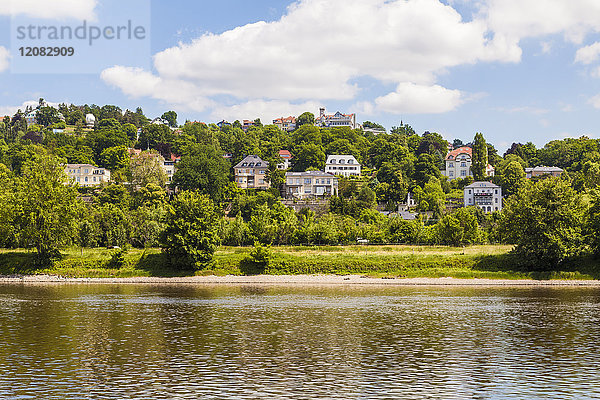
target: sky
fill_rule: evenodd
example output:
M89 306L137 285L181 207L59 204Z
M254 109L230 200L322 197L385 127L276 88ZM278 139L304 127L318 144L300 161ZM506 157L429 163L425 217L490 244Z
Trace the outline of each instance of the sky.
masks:
M600 2L596 0L300 0L296 1L274 0L126 0L0 0L0 114L11 114L42 97L51 103L112 104L131 110L141 106L148 117L156 117L169 110L177 111L179 123L189 120L212 122L260 118L264 123L278 117L326 108L328 112L356 113L358 122L369 120L390 127L409 123L418 133L437 132L449 140L457 138L469 143L478 131L502 153L514 142L532 141L540 147L550 140L583 136L600 138L598 115L600 107ZM98 40L92 45L85 41L60 39L46 42L30 38L16 40L17 26L80 26L82 22L102 28L131 23L144 29L144 40ZM22 57L19 47L49 44L74 47L74 57Z

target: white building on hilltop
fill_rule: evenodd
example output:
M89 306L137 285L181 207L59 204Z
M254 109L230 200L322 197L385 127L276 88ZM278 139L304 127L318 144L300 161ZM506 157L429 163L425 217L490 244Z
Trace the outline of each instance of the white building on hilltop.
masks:
M445 158L446 168L444 172L443 170L444 175L448 177L448 180L453 180L459 178L463 179L469 176L473 176L471 169L472 163L472 148L467 146L463 146L449 152ZM495 168L489 164L486 167L486 176L495 176Z
M502 191L501 187L490 182L484 181L478 181L469 185L464 188L464 207L476 206L482 209L486 213L502 210Z
M325 168L325 172L334 175L341 175L345 177L353 176L357 176L361 175L361 166L353 155L329 155L327 158Z
M338 111L334 114L330 115L325 114L325 108L320 108L319 116L315 120L315 126L332 127L342 127L346 126L352 129L356 129L356 114L343 114Z

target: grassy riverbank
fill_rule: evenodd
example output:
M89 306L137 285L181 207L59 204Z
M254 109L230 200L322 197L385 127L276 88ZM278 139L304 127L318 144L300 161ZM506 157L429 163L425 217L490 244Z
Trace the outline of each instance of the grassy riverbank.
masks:
M560 271L528 272L514 268L515 261L509 253L511 246L487 245L461 248L426 246L374 246L316 247L272 247L273 257L268 266L262 268L247 259L252 248L222 247L216 252L214 265L210 269L198 271L182 271L169 267L159 249L138 250L133 248L126 254L123 266L118 268L108 265L114 250L100 249L69 249L63 252L64 257L51 266L41 267L35 264L35 253L18 250L0 250L0 275L24 274L29 275L40 274L70 277L167 277L201 275L240 275L265 274L274 275L323 274L356 274L377 277L435 278L440 277L504 279L600 279L600 268L597 262L590 260L581 260L565 267Z

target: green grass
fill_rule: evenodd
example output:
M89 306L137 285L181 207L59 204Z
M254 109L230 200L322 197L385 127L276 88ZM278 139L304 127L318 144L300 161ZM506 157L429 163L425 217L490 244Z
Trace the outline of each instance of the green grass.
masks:
M82 254L80 249L75 248L63 250L64 257L50 266L40 266L36 264L35 253L19 250L0 250L0 275L31 274L46 274L67 277L142 277L157 276L166 277L200 275L242 275L263 273L275 275L288 274L336 274L340 275L355 274L377 277L441 277L507 279L600 279L600 265L597 260L587 259L572 260L559 271L543 271L531 272L518 269L514 258L510 253L511 246L491 245L460 247L391 245L373 246L272 247L273 257L268 266L260 267L247 260L251 247L222 247L216 252L213 266L202 271L181 270L169 266L159 249L131 249L126 255L124 265L120 268L112 268L107 265L114 250L102 249L85 249Z

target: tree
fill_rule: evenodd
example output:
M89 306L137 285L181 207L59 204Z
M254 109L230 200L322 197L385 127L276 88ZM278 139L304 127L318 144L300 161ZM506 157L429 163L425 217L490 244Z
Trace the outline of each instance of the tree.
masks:
M474 140L473 148L472 153L472 163L471 168L473 175L475 181L481 181L485 179L486 175L486 170L488 163L488 149L487 144L484 137L481 133L476 133Z
M32 161L25 164L23 175L18 181L16 196L17 212L15 216L15 224L19 227L21 244L26 247L35 247L41 260L47 260L57 255L59 248L67 244L73 238L77 228L76 220L80 204L77 198L77 192L73 187L66 185L67 179L64 169L57 161L44 156L39 162Z
M507 198L517 193L519 189L523 187L526 183L526 175L521 164L516 161L511 161L503 170L500 178L502 187L503 193Z
M194 190L209 195L213 201L218 202L223 200L226 188L229 181L230 164L222 155L222 151L211 145L191 145L182 157L177 166L177 170L173 178L173 187L177 187L183 190Z
M207 195L203 195L196 192L185 191L180 193L171 204L167 206L167 224L161 240L165 254L180 262L184 262L186 266L202 267L211 261L219 243L218 230L219 215L213 202Z
M162 164L163 159L156 151L151 151L149 152L142 152L135 156L131 157L130 169L131 171L131 183L136 187L144 187L151 184L157 185L161 187L165 186L168 178Z
M433 156L427 153L424 153L419 155L417 162L415 164L415 172L413 178L416 184L422 187L433 178L437 179L441 178L441 174L439 169L436 164Z
M130 163L130 159L127 147L123 146L117 146L104 149L101 153L99 162L100 166L108 169L112 171L123 169L127 167Z
M450 244L455 246L473 243L478 239L478 226L477 219L473 213L468 208L460 208L453 214L444 216L438 223L436 226L436 231L439 243Z
M166 111L161 117L161 118L169 123L169 126L174 128L178 126L177 121L177 113L174 111Z
M314 125L315 121L315 117L313 113L307 112L303 112L296 120L296 127L298 128L303 125Z
M36 117L36 122L41 125L46 126L51 125L60 121L59 111L53 107L46 106L38 109Z
M506 200L499 226L500 231L508 242L516 245L513 251L525 265L536 268L549 269L554 267L563 260L579 254L583 248L584 239L583 232L583 220L586 207L581 196L572 189L567 182L558 178L550 178L525 186L515 195Z
M325 167L326 156L321 147L313 143L307 143L301 145L295 157L292 161L293 165L292 170L294 171L321 170Z

